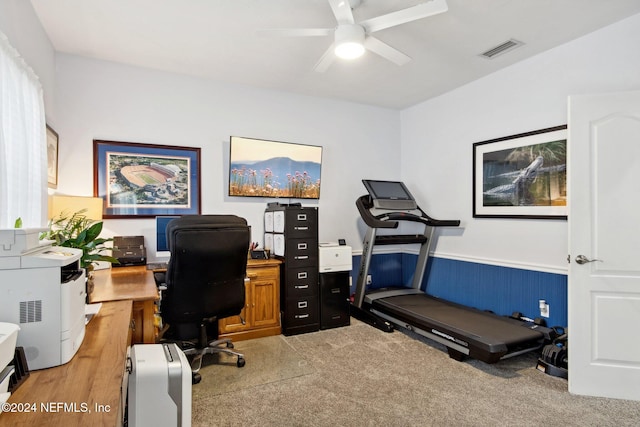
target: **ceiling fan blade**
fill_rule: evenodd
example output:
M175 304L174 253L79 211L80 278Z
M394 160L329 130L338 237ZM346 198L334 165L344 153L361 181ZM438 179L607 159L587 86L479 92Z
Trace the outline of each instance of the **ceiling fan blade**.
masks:
M317 72L325 72L333 62L335 55L334 51L335 47L335 43L332 43L331 45L316 64L313 69Z
M448 8L446 0L431 0L412 7L376 17L366 20L360 23L365 29L368 34L377 31L427 17L446 12Z
M365 40L364 47L368 50L400 66L405 64L411 60L411 58L398 50L394 48L374 37L368 36Z
M334 29L317 28L292 28L288 29L264 29L256 30L257 35L258 34L270 36L291 37L300 37L327 36L333 34Z
M349 0L328 0L334 15L336 18L338 24L346 24L344 23L353 24L354 20Z

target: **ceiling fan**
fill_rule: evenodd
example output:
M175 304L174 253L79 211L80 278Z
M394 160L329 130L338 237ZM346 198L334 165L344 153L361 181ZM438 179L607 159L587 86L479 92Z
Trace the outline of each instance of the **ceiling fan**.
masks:
M398 65L403 65L411 60L409 56L383 42L370 34L378 31L448 11L446 0L430 0L408 8L369 19L356 23L351 10L359 6L362 0L328 0L338 25L333 28L285 29L264 30L272 35L301 37L334 35L334 42L315 65L314 70L318 72L323 72L327 70L336 56L346 59L353 59L358 57L368 50Z

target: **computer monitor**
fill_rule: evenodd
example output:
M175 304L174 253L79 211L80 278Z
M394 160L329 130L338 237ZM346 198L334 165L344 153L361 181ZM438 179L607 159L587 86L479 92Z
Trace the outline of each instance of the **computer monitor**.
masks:
M403 183L398 181L363 180L362 180L365 187L369 193L372 199L374 207L382 209L401 210L407 210L416 209L417 205L414 198Z
M156 259L164 258L168 259L170 257L170 253L166 236L166 229L169 222L174 219L179 218L179 216L156 216Z

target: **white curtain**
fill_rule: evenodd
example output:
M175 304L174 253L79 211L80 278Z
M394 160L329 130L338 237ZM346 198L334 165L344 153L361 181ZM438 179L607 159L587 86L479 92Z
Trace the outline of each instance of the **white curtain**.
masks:
M17 218L22 218L23 227L39 227L46 226L47 195L47 171L46 126L42 85L33 71L10 44L6 36L0 32L0 228L13 228Z

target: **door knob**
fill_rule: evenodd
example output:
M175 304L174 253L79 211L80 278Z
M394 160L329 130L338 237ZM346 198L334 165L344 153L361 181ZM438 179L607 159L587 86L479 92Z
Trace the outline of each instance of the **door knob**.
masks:
M602 260L594 259L591 260L586 257L587 256L582 255L578 255L575 259L576 263L580 264L580 265L588 263L597 261L601 261Z

